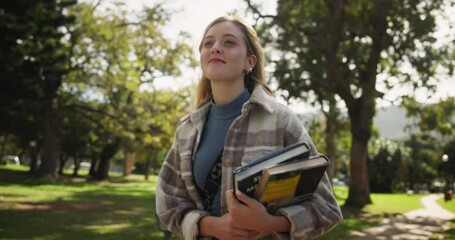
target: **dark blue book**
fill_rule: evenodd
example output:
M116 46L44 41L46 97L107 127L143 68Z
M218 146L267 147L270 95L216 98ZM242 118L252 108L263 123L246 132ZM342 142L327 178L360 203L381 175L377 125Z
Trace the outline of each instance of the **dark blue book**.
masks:
M298 142L300 143L293 144L277 150L271 153L253 161L245 165L238 167L233 171L234 175L234 192L239 191L251 197L255 196L256 189L260 182L262 175L263 170L276 165L301 159L305 159L309 157L310 153L310 149L307 143L303 142Z
M269 211L273 212L280 207L302 202L312 197L326 170L330 163L330 160L322 154L321 154L305 159L287 162L267 168L263 171L261 180L256 190L255 198L264 204Z

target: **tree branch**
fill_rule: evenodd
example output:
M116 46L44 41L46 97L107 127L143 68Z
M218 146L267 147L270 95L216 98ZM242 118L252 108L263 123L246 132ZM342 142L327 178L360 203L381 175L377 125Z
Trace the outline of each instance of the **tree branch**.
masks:
M72 103L74 104L68 104L61 107L66 108L71 108L76 110L77 111L76 109L81 109L90 112L96 113L107 116L113 119L118 120L120 119L118 117L108 113L102 110L98 109L94 109L83 105L76 104Z
M92 9L94 10L104 1L102 0L98 0L96 4L94 4Z
M271 18L273 20L277 17L274 15L269 15L271 14L265 15L263 15L259 10L257 6L255 6L252 2L251 4L251 0L245 0L248 6L248 8L250 8L253 12L254 13L258 15L260 19L261 17L262 19L267 18Z

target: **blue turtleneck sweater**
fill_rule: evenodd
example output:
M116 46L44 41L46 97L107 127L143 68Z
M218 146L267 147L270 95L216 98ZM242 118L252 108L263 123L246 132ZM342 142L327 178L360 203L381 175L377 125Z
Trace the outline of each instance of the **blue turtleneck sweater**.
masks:
M224 105L220 105L213 102L207 115L207 117L201 137L200 144L196 153L193 168L193 172L196 184L200 189L204 189L205 181L215 162L223 149L228 130L232 123L241 113L242 106L250 98L250 93L245 89L240 95L231 102ZM219 189L213 201L211 213L216 216L220 216L220 191Z

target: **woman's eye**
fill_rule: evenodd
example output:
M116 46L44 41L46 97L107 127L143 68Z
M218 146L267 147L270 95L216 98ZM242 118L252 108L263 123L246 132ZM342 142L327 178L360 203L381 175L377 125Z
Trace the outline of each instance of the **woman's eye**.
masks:
M226 45L230 46L235 45L235 42L231 40L227 40L223 43Z
M204 42L203 46L206 47L211 47L213 45L212 41L207 41L205 42Z

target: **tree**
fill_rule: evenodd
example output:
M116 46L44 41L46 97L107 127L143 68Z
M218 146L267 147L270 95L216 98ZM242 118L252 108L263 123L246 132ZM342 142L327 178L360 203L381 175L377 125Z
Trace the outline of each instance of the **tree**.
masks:
M414 127L420 130L425 135L433 141L437 142L443 145L455 138L455 97L448 97L448 98L437 103L431 104L422 104L412 99L407 98L401 103L407 111L407 116L417 118L416 126L408 126L410 130Z
M110 159L123 149L123 156L131 156L140 149L144 141L152 135L157 138L167 131L162 128L163 122L161 107L166 105L156 95L167 94L153 88L154 80L161 77L178 76L181 72L181 65L192 65L194 61L191 54L192 50L185 42L188 35L182 34L180 39L174 42L167 39L163 36L161 29L168 21L168 13L159 5L148 8L137 14L135 19L128 18L129 12L124 8L122 2L115 2L115 7L102 13L96 11L98 5L80 4L73 10L78 20L75 27L71 32L72 54L71 62L72 71L65 81L65 90L72 94L77 101L68 103L65 107L97 122L100 126L97 132L97 141L102 146L96 165L93 161L91 166L97 166L92 173L94 178L100 180L107 178L109 169Z
M350 155L350 182L349 195L345 204L360 207L371 203L368 176L367 156L368 152L368 142L372 134L372 122L375 112L376 100L385 94L379 91L379 83L387 90L406 84L416 87L432 87L437 64L453 66L454 60L444 57L449 48L445 46L437 49L434 48L435 15L440 14L445 1L404 1L384 0L362 1L300 1L280 0L277 4L277 15L263 15L258 8L249 1L247 2L256 17L263 20L258 28L268 30L263 32L263 38L273 50L272 63L274 67L274 79L279 83L279 87L286 90L290 96L298 98L311 94L320 102L327 101L333 98L342 100L350 118L352 141ZM404 66L410 66L412 74L408 71L403 71Z
M347 116L342 114L334 113L330 109L327 111L323 110L324 116L316 114L310 119L307 117L303 117L303 121L311 134L312 142L318 147L318 151L323 152L330 159L335 159L338 161L332 161L327 171L330 179L336 178L334 177L345 179L346 177L346 157L348 153L346 149L349 149L350 141L349 129ZM333 120L327 120L329 119L335 119ZM333 124L335 121L335 127Z
M91 157L92 151L100 152L100 147L97 142L99 130L102 126L99 125L97 116L93 114L81 112L86 115L82 115L80 111L72 111L72 109L67 107L70 103L80 105L85 104L90 106L97 103L82 103L75 99L64 99L65 105L61 107L62 120L61 143L61 155L60 157L61 163L59 167L59 174L63 174L63 169L67 160L72 158L74 164L73 175L78 176L81 161ZM66 98L71 98L71 95L67 95ZM61 96L65 96L62 92Z
M441 161L442 159L441 165L443 177L445 177L447 181L447 184L452 184L452 188L453 188L455 181L455 139L453 139L445 145L443 149L444 153L446 156L446 158L443 154Z
M400 182L404 181L403 176L400 176L399 171L402 165L403 159L407 158L406 154L407 152L405 148L398 143L387 140L386 141L376 140L371 148L368 160L369 170L369 182L371 191L373 192L392 193L395 189L395 187L400 185Z
M433 158L433 162L439 163L439 174L440 174L449 179L455 176L455 154L453 145L455 137L455 97L448 97L448 98L437 103L429 104L423 104L411 99L407 99L401 104L406 108L408 117L413 117L417 120L414 126L408 126L408 129L411 131L415 128L419 129L419 134L414 134L413 139L418 139L421 143L431 147L434 151ZM448 156L447 162L443 162L443 158L444 154Z
M17 110L22 111L27 110L27 106L38 106L33 101L39 102L39 115L33 115L36 111L32 111L27 117L37 119L41 124L43 157L37 173L41 176L53 176L56 170L59 148L58 133L59 129L58 108L58 98L57 91L61 84L62 76L68 72L68 48L62 40L65 34L64 29L70 26L74 19L69 15L65 14L65 10L77 2L73 0L54 1L50 0L32 1L33 2L21 1L12 3L2 4L2 21L0 25L6 36L3 42L1 63L4 70L1 78L7 92L6 97L2 98L2 105L8 106L5 111L10 118L15 116L10 114ZM14 121L13 117L6 121ZM18 118L25 117L22 113Z

